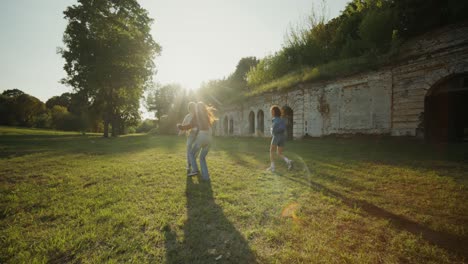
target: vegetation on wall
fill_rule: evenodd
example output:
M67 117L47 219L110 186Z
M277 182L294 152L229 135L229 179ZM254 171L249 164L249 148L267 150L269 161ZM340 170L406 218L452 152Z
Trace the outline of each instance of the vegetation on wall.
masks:
M257 66L248 72L246 78L252 94L279 89L287 88L301 82L336 77L374 68L379 65L390 62L393 56L398 50L399 45L406 39L441 26L466 20L468 11L468 3L460 1L384 0L353 0L347 4L340 16L327 22L323 16L313 12L306 27L294 29L289 32L287 40L282 49L274 54L261 59Z

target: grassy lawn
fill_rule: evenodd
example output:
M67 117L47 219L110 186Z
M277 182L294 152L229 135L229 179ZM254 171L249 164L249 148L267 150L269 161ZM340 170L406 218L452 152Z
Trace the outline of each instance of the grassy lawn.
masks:
M147 263L468 263L468 145L428 145L408 139L316 139L288 142L286 154L295 161L295 170L288 172L279 160L277 174L265 172L268 162L268 139L230 138L215 138L208 160L212 181L208 183L185 176L185 138L172 136L136 135L107 139L98 136L0 127L0 263L119 263L124 262Z

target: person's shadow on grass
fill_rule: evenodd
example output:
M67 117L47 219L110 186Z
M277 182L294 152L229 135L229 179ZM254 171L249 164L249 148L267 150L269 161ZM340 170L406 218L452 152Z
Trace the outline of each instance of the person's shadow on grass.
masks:
M186 190L187 202L187 221L184 226L183 231L184 233L182 241L177 241L176 233L167 225L164 229L166 252L166 263L256 263L255 257L247 242L241 234L225 216L221 207L215 203L210 182L198 181L189 177L187 180Z

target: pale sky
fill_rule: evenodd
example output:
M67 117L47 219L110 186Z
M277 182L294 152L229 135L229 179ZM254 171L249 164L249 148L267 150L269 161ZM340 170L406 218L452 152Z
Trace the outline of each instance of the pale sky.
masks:
M151 31L154 39L162 46L162 54L155 60L158 70L153 80L162 83L179 83L190 89L198 88L202 82L214 79L221 79L234 71L238 61L243 57L254 56L261 58L281 49L286 31L293 25L303 22L314 6L320 6L320 0L232 0L228 1L210 0L139 0L140 4L149 11L150 16L155 20ZM56 51L57 47L63 47L62 37L66 24L62 12L77 0L0 0L0 91L17 88L44 101L51 97L72 90L58 82L67 74L63 70L64 61ZM336 17L349 0L329 0L327 18Z

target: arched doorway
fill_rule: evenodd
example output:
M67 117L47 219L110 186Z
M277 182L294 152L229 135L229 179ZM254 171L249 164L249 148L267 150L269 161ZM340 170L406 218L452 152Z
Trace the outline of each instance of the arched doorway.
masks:
M229 121L229 135L233 135L234 133L234 121L232 117L231 117Z
M228 118L226 115L223 122L224 135L228 135L228 130L229 132L228 127Z
M450 141L454 142L468 140L468 73L456 75L445 78L434 85L428 92L425 98L424 121L424 134L426 139L430 141Z
M292 140L293 138L293 126L294 122L293 117L293 110L288 106L284 106L283 109L283 118L285 119L287 128L286 131L286 133L287 139Z
M264 112L261 110L259 110L257 114L257 130L259 135L263 135L264 133Z
M255 132L255 115L253 111L251 111L249 115L249 134L254 134Z

